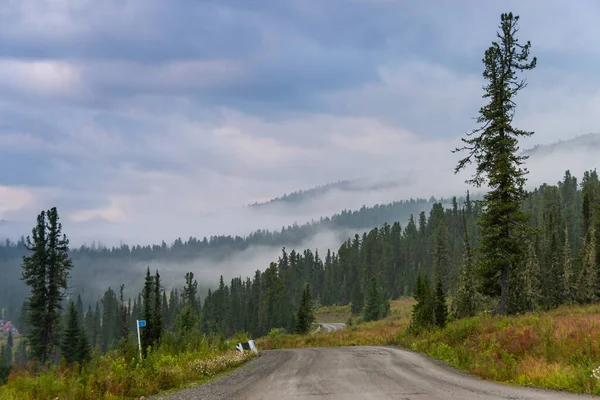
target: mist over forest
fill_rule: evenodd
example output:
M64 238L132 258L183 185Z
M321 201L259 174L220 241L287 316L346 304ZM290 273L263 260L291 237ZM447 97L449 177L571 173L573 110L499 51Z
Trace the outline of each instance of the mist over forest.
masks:
M198 280L200 297L204 297L208 289L216 287L221 276L228 282L231 278L252 276L256 270L263 270L280 255L282 248L299 251L310 249L322 255L329 249L336 249L347 239L384 224L398 222L404 226L411 215L416 216L423 212L428 213L434 203L439 202L449 208L455 195L459 205L463 204L465 193L461 184L462 175L446 179L439 178L433 167L431 171L409 174L398 180L377 178L372 180L340 181L286 194L268 201L238 208L236 212L206 217L209 226L219 226L211 235L172 239L165 237L162 241L150 244L133 241L110 245L103 242L101 230L96 241L76 246L78 231L70 232L68 223L63 223L63 229L72 243L71 253L74 264L71 282L73 295L80 295L85 303L97 301L109 286L115 291L121 284L125 284L125 295L135 297L140 289L147 266L153 271L160 270L166 290L183 286L185 272L193 271ZM595 168L600 134L580 136L570 140L524 150L529 157L527 165L530 171L528 188L532 189L544 183L552 184L558 181L567 169L575 176L581 176L585 170ZM18 236L7 233L16 228L8 222L2 222L3 244L0 248L0 305L15 311L27 296L27 289L21 280L20 260L27 252ZM405 200L409 193L426 193L427 189L431 195ZM480 193L471 193L471 199L480 199ZM24 237L31 227L20 231ZM446 192L448 197L433 197ZM231 227L232 232L226 232L226 227Z

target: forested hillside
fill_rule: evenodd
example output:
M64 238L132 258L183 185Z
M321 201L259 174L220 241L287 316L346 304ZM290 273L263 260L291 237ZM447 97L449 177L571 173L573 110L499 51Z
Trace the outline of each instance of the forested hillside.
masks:
M294 317L305 283L309 284L313 299L320 305L352 305L352 310L359 314L375 302L381 318L386 314L386 300L413 294L417 275L441 274L445 291L454 293L463 259L465 220L471 246L476 249L480 238L477 220L481 213L479 204L468 197L444 209L442 203L435 203L429 213L422 212L410 217L408 224L387 223L349 239L336 249L320 254L309 249L298 251L283 249L280 257L264 269L260 265L253 277L237 277L226 283L222 278L215 290L211 290L206 298L200 299L193 273L182 277L180 282L161 282L160 305L162 325L169 331L197 329L202 332L230 335L243 330L255 337L266 334L273 328L294 329ZM518 307L522 311L540 307L547 309L572 300L587 303L598 299L600 265L596 264L599 239L595 233L600 222L600 185L596 171L586 173L580 184L568 171L558 185L543 185L529 194L522 208L530 214L531 244L527 258L523 260L524 272ZM114 289L108 289L100 301L85 305L79 298L77 303L92 344L105 351L118 342L121 323L119 295ZM143 308L143 298L141 290L140 295L126 301L126 316L128 328L132 332ZM168 292L163 287L172 284L185 287ZM88 251L92 254L102 254L100 250ZM12 252L18 252L16 246L9 246Z
M562 140L546 145L537 145L529 149L524 149L523 154L532 157L549 155L553 153L565 153L571 151L582 151L580 150L596 151L600 150L600 134L596 133L588 133L590 134L580 135L568 140Z
M337 249L322 256L307 250L301 253L283 251L281 257L262 273L257 272L253 279L234 279L229 286L223 284L204 301L202 330L230 334L238 330L244 330L255 335L263 335L272 327L290 328L304 282L309 282L313 296L322 305L351 303L353 311L360 312L365 304L374 301L369 295L371 283L374 278L378 291L377 300L383 305L386 299L412 294L418 274L433 276L434 272L441 275L445 292L454 293L463 259L464 245L464 217L471 247L477 249L480 237L477 221L481 213L478 203L467 199L463 204L444 209L441 204L435 204L428 216L423 212L413 218L404 226L397 223L376 228L348 240ZM522 261L521 273L513 279L513 292L515 296L511 304L513 312L527 311L538 308L549 309L564 303L575 302L588 303L599 299L600 257L595 256L600 250L600 185L595 170L585 174L580 184L568 171L558 185L544 185L529 193L522 210L528 212L530 233L526 239L531 243L528 254ZM489 311L494 311L495 305L491 302Z
M295 191L270 200L266 202L250 204L250 207L259 208L280 203L287 204L302 204L323 196L336 190L343 192L361 192L372 191L399 186L401 182L394 182L366 183L354 180L345 180L317 186L313 188Z
M101 296L106 287L97 287L95 279L99 279L114 289L124 282L139 282L139 276L150 263L156 264L185 265L190 269L205 268L231 258L237 254L254 246L264 246L276 248L287 247L297 247L319 232L330 231L355 230L357 232L394 221L407 221L410 215L429 210L434 203L439 201L448 204L453 200L429 198L400 201L389 204L366 207L354 211L344 210L338 214L299 225L284 227L279 231L258 230L245 237L235 236L213 236L202 239L191 237L186 240L178 239L169 245L164 241L159 245L129 245L125 244L120 247L107 248L95 245L80 247L69 252L75 266L71 284L73 288L72 292L81 294L86 301L93 301ZM27 289L20 280L21 272L21 260L26 251L23 238L15 243L8 241L0 245L0 273L3 278L0 282L0 307L6 307L9 318L14 318L15 311L27 295ZM213 286L214 282L199 282L202 287ZM176 282L165 282L168 288ZM255 265L256 269L264 268L264 265Z

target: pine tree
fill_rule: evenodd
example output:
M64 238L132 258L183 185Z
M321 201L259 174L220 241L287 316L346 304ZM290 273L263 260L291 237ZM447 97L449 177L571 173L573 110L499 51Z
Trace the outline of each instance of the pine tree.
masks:
M33 240L27 236L26 248L33 254L23 257L22 268L22 278L32 291L28 301L27 320L30 330L27 338L33 357L43 365L51 359L58 339L56 333L60 326L62 303L66 295L69 273L73 266L68 253L69 249L67 236L61 233L62 227L55 207L47 211L42 211L37 218L37 223L32 232Z
M152 340L155 345L157 345L161 342L163 331L163 326L161 308L161 286L160 277L158 269L155 274L154 281L154 294L153 309L151 321L152 323L151 327L152 333Z
M363 319L365 322L372 321L379 319L379 304L377 285L376 281L375 276L372 275L368 282L366 289L365 302L363 310Z
M596 280L597 276L595 268L595 250L591 239L592 233L590 228L587 233L582 252L581 265L578 278L577 289L577 301L584 304L590 303L596 300Z
M119 318L120 330L120 347L123 354L125 354L127 347L127 341L129 332L128 325L128 309L125 303L124 298L124 284L121 284L120 289L119 314L120 320Z
M363 319L365 322L372 321L376 321L382 318L385 318L389 310L389 302L385 298L385 294L383 290L377 286L377 281L374 276L371 276L367 290L367 297L365 301L365 306L363 314Z
M449 234L447 226L442 218L438 224L434 234L433 259L433 268L435 275L442 281L444 290L446 293L449 289L450 260L449 249L449 241L448 236Z
M436 286L434 304L435 326L442 328L446 325L447 320L448 316L448 308L446 303L445 294L442 281L439 277L438 282Z
M93 326L90 332L91 342L91 347L96 347L101 345L101 329L102 331L101 322L101 315L99 305L97 301L96 303L93 318Z
M178 314L176 323L177 329L180 335L184 336L190 332L191 332L198 322L198 318L197 315L192 308L191 304L185 304L185 305Z
M162 293L161 308L161 316L163 323L163 325L165 329L169 329L171 326L171 316L169 312L169 305L167 297L166 291L163 287Z
M427 276L424 277L419 273L417 277L413 296L417 302L413 307L412 312L412 319L410 329L417 331L431 327L434 323L435 319L435 312L434 307L435 303L430 281Z
M542 292L540 282L540 266L533 242L529 243L527 256L524 269L522 272L523 280L522 278L523 290L520 296L522 306L521 311L535 311L540 303Z
M75 304L73 301L69 301L68 309L66 314L65 327L64 331L63 331L61 347L62 355L68 364L73 364L78 359L78 342L81 336L78 320L77 309Z
M477 311L477 292L476 281L474 275L474 261L469 237L468 228L465 210L463 208L462 215L462 222L464 236L463 241L464 245L463 262L461 268L456 290L452 304L454 317L459 318L470 317L475 315Z
M115 292L109 287L101 300L103 308L102 310L101 327L99 327L101 349L105 352L113 348L114 345L119 341L120 335L120 327L119 304Z
M562 273L563 277L563 293L562 297L567 304L572 304L575 298L575 282L573 274L571 247L569 241L569 237L568 230L565 226L564 235L564 241L562 254L563 260L562 259L563 271Z
M299 303L297 314L296 313L295 333L300 334L307 334L309 330L311 325L315 320L312 298L310 292L310 285L307 283L303 292L301 299Z
M84 314L83 303L80 295L78 293L77 299L76 306L78 318L78 322L80 326L83 326L84 322Z
M152 305L153 296L154 280L150 273L148 266L144 287L142 293L142 319L146 321L146 326L142 328L140 335L142 351L144 358L147 354L147 348L153 345L153 332L151 328L153 308Z
M121 339L128 338L128 307L125 302L124 297L124 283L120 287L120 297L119 308L120 314L119 312L120 317Z
M593 226L590 240L593 242L591 251L594 253L593 258L594 265L596 272L596 296L600 298L600 185L597 181L595 186L596 192L593 207L594 211L593 216Z
M503 315L507 315L511 273L518 273L514 269L524 252L522 243L527 217L520 207L526 193L524 188L527 170L520 167L527 156L517 156L519 136L530 136L534 133L520 130L512 126L513 117L516 106L514 96L527 85L525 81L517 78L517 71L534 69L538 60L534 57L531 62L527 62L531 45L529 41L524 45L519 45L515 36L518 31L517 23L520 18L510 13L502 13L501 18L500 31L497 35L501 42L494 41L486 52L483 61L485 68L483 77L490 82L484 87L484 98L490 98L489 103L481 108L477 122L483 125L466 135L480 134L471 138L462 139L466 145L453 151L468 151L468 156L460 161L455 170L456 174L475 158L477 164L475 176L467 182L479 187L486 182L491 189L483 198L483 212L480 218L481 234L481 251L483 255L481 273L483 279L482 286L486 294L500 297L499 312Z
M194 312L198 312L199 308L197 302L197 281L193 279L194 277L193 272L189 272L185 274L185 280L186 282L183 291L184 304L189 304L191 308Z
M81 363L89 361L91 357L91 348L90 343L88 338L88 334L83 327L80 331L80 335L78 339L77 346L77 362Z
M353 285L352 295L351 300L351 314L358 314L362 311L364 298L361 288L361 286L358 280L356 280Z

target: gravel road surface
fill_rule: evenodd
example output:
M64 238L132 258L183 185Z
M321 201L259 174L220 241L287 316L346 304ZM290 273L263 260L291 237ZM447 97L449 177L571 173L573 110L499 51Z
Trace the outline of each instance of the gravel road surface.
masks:
M408 351L392 347L349 347L294 349L261 352L260 356L231 374L199 387L185 390L165 396L156 396L155 399L182 400L244 399L252 400L317 399L339 400L374 399L431 400L452 399L468 400L481 399L533 399L562 400L592 398L588 396L579 396L563 393L508 386L489 382L468 376L433 359Z

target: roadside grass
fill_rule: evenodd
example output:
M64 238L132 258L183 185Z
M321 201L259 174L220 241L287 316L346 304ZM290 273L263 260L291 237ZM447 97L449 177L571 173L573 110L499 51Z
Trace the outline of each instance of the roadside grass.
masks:
M441 360L457 368L482 378L510 384L568 391L600 395L600 381L592 376L592 371L600 365L600 305L590 306L564 306L549 312L533 313L512 317L479 316L451 322L444 329L415 335L399 333L396 344Z
M13 400L54 399L133 399L187 386L191 383L204 383L242 364L255 356L252 352L240 353L233 349L236 342L248 340L246 338L238 337L233 339L218 343L208 340L199 342L182 351L174 352L167 347L148 354L141 364L135 355L136 350L134 346L132 354L125 356L116 351L103 356L95 355L91 362L81 367L77 365L67 367L63 365L42 370L37 373L29 368L11 372L7 385L0 386L0 399Z
M392 302L391 315L383 320L355 325L335 332L310 335L279 335L264 337L256 340L259 350L308 347L375 345L396 345L422 353L445 362L465 372L486 379L508 384L600 395L600 381L592 376L592 371L600 365L600 305L578 306L563 306L555 310L508 317L484 315L449 322L444 329L424 332L417 334L407 333L413 301L411 297Z
M585 306L563 306L555 310L508 317L484 315L449 322L444 329L424 332L417 334L407 332L414 299L402 298L391 303L390 316L380 321L355 324L339 331L304 335L288 335L275 328L268 336L256 339L259 350L310 347L377 345L396 345L429 355L468 373L487 379L509 384L600 395L600 381L592 376L592 371L600 365L600 304ZM51 368L36 376L28 369L12 372L7 385L0 387L0 398L9 400L50 399L134 399L195 384L201 384L229 371L255 356L248 351L242 355L232 349L238 341L246 341L247 337L241 335L226 341L199 340L181 351L167 345L147 357L142 364L138 364L135 354L137 349L133 348L133 355L123 356L116 352L103 356L95 355L92 361L85 366ZM345 317L341 307L327 310L320 315L329 316L336 313L340 318Z
M308 335L293 335L275 334L256 339L258 350L309 347L352 346L393 344L399 331L405 330L409 323L411 309L415 301L411 298L404 298L391 302L390 315L385 319L372 322L349 326L344 329L328 333L320 332ZM325 322L338 322L329 320Z
M318 323L346 323L347 319L351 316L350 305L343 306L339 306L335 305L333 306L321 307L315 310L315 318Z

